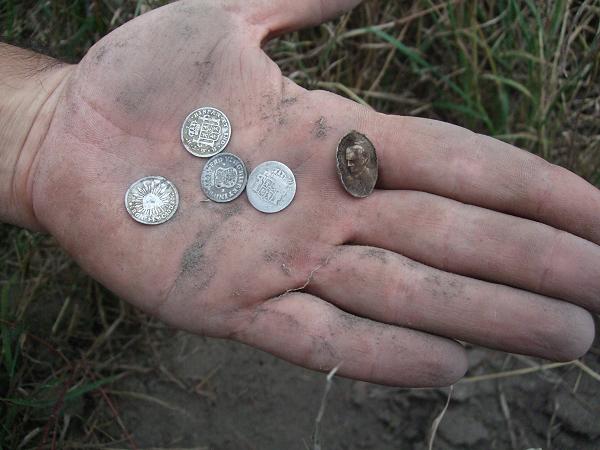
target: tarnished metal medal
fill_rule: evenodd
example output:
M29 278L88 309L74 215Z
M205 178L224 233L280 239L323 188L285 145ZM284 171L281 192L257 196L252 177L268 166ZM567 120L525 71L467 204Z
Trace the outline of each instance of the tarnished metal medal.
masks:
M356 131L352 131L341 139L338 145L336 154L337 164L337 173L346 191L353 196L361 198L366 197L371 194L376 184L378 176L378 163L375 148L368 138L364 135Z
M222 151L227 145L231 136L231 127L228 117L221 111L212 107L202 107L190 113L186 118L182 126L181 133L181 141L186 150L196 157L211 157Z
M233 200L239 196L243 191L246 185L247 179L247 171L244 163L240 158L233 154L229 153L220 153L209 160L204 167L201 176L201 187L206 196L211 200L218 202L228 202Z
M284 164L277 161L266 161L257 166L249 176L246 191L248 199L253 206L259 211L267 213L275 213L280 211L287 207L292 201L296 192L296 182L293 172Z
M125 195L125 205L128 212L133 219L143 224L154 225L163 223L170 219L175 213L179 204L179 194L174 184L162 176L147 176L136 181L129 187Z

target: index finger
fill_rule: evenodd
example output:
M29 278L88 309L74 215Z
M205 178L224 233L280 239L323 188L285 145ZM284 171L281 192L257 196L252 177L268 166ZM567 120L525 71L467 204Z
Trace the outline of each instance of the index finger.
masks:
M417 190L439 195L466 203L542 222L600 244L600 191L575 174L561 167L554 165L535 155L493 138L475 133L463 128L443 122L427 119L379 114L338 96L313 92L327 103L330 111L336 111L338 117L332 118L342 130L356 129L367 135L376 147L379 164L378 188Z

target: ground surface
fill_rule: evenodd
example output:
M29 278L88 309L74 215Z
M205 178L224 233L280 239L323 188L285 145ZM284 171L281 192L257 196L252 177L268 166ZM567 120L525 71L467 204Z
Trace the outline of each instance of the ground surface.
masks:
M163 405L139 398L119 401L122 417L140 447L164 446L182 447L203 446L210 449L300 449L311 448L313 430L325 383L325 376L290 365L262 352L230 342L195 337L181 333L167 333L158 353L172 379L167 376L157 377L155 373L130 378L122 383L122 389L145 394L164 401ZM447 449L498 449L521 448L598 449L600 436L600 399L598 381L584 374L578 381L579 369L569 367L517 377L460 384L455 386L450 405L439 427L434 448ZM397 389L336 378L327 399L326 412L321 425L323 449L425 449L431 424L444 405L448 390L419 390ZM471 374L496 372L500 369L527 366L530 362L478 349L470 351ZM600 362L592 364L599 371Z
M0 225L0 330L2 353L0 369L0 449L95 448L312 449L312 436L325 385L325 376L301 369L239 344L202 338L171 330L127 306L88 277L48 237ZM328 89L385 112L443 119L507 140L574 171L600 186L600 18L600 1L570 2L501 1L399 2L392 0L372 0L339 20L314 29L281 37L266 48L290 78L306 87ZM596 345L579 363L556 367L542 361L471 348L469 378L490 374L494 379L471 378L456 386L435 438L434 449L600 449L600 345ZM401 390L334 378L319 432L323 449L424 449L434 420L443 408L449 390ZM19 2L0 0L0 32L3 39L76 62L90 45L112 29L161 2L110 0L29 0Z

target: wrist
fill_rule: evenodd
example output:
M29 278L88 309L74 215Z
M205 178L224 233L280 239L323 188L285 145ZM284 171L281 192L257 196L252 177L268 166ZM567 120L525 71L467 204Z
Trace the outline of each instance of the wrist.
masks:
M0 221L5 222L35 230L43 230L33 211L31 189L38 153L50 126L64 87L69 76L75 66L60 63L50 58L4 44L0 44Z

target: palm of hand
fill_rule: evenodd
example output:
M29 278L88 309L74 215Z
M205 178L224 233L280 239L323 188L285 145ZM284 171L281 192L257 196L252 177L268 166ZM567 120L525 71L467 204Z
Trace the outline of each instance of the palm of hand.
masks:
M216 10L199 22L196 7L179 5L143 16L107 36L86 55L68 88L67 98L54 129L69 130L64 138L70 143L54 150L51 159L42 161L48 180L39 180L39 187L58 179L54 200L70 207L69 214L52 217L53 204L41 205L51 218L50 228L90 273L130 301L179 327L219 336L240 334L264 301L304 285L313 269L324 262L335 246L349 237L341 221L343 204L350 200L337 185L334 164L335 141L327 138L327 125L305 91L283 78L277 67L231 18ZM281 160L294 170L298 184L296 199L284 214L267 216L253 209L244 197L226 205L208 202L200 189L199 178L204 161L189 155L180 144L179 131L187 113L204 104L219 107L228 114L234 128L228 149L243 158L250 170L264 160ZM176 184L182 201L174 218L162 226L146 227L131 221L123 207L123 195L130 182L150 174L164 175ZM63 160L71 160L79 173L66 173L62 166ZM62 238L59 230L76 227L79 235Z
M437 279L438 292L455 292L446 298L475 295L475 288L378 247L399 250L382 238L365 237L382 231L368 228L372 220L390 224L373 212L387 211L386 196L373 200L354 200L343 191L335 175L335 147L342 134L368 123L366 110L329 94L305 91L282 77L278 68L260 49L261 30L242 23L235 14L199 3L182 2L142 16L113 32L94 46L73 74L46 141L49 150L40 155L34 189L34 204L45 225L87 271L121 296L178 327L202 334L236 338L312 368L328 369L341 362L341 372L349 376L387 383L417 385L444 384L461 375L465 367L464 351L451 340L353 316L320 298L372 319L414 327L488 345L502 337L496 347L553 356L535 341L542 331L536 329L520 333L524 343L510 342L511 329L486 337L469 327L442 329L442 318L422 326L415 311L402 318L389 304L374 308L366 296L377 282L382 292L374 292L374 298L389 298L404 289L393 276L401 269L415 277ZM250 170L261 162L272 159L282 161L295 172L298 188L295 200L282 214L266 215L254 210L243 196L229 204L207 202L200 189L199 178L204 162L185 152L178 136L183 119L192 110L202 105L218 107L230 117L233 131L227 150L241 156ZM146 175L163 175L175 183L180 193L180 208L174 217L164 225L149 227L133 222L124 209L123 196L130 183ZM571 324L590 328L587 313L574 306L561 303L548 313L549 320L557 321L568 307ZM359 283L365 285L361 305L344 303ZM590 338L586 335L564 352L580 352ZM446 269L445 255L434 255L428 264ZM535 294L527 294L531 303L546 301ZM500 312L508 317L517 310L516 306ZM469 276L470 269L455 270Z

